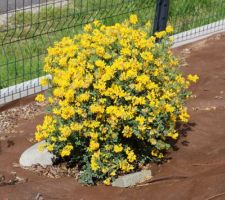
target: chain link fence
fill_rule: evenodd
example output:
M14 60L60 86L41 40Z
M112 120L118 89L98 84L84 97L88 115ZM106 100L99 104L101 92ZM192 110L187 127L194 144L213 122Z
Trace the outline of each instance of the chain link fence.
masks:
M156 15L156 6L158 2L161 6L164 2L170 3L168 19L168 23L174 25L176 42L182 42L202 35L219 31L225 29L225 0L169 0L140 0L0 0L0 105L21 97L36 93L47 88L42 88L39 83L39 78L45 75L42 70L44 57L45 57L47 48L64 36L72 36L80 32L83 25L97 19L106 24L111 24L122 21L132 13L138 14L141 25L150 20L154 25L154 19Z

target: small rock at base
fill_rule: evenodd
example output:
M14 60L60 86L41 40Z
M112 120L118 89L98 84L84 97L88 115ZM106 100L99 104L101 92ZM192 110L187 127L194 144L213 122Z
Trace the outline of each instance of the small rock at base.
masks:
M139 183L143 182L152 178L152 175L151 170L142 170L142 171L126 175L118 177L116 180L112 182L112 186L117 187L124 187L122 188L133 186L137 184L138 183Z
M41 141L41 142L35 144L23 152L23 153L20 158L19 162L22 167L29 167L33 165L39 164L43 166L52 165L53 163L53 158L55 158L55 156L51 153L46 150L46 149L43 151L42 152L38 151L38 146L41 144L45 144L45 141Z

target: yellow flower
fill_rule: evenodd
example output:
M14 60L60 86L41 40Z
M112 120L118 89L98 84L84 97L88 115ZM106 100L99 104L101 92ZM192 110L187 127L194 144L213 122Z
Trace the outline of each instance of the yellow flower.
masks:
M187 78L188 78L189 81L196 83L199 79L200 78L196 75L193 75L189 74Z
M39 132L35 132L35 140L39 142L44 139L44 138L43 134Z
M66 120L72 117L73 115L74 117L75 112L75 108L71 106L63 106L61 109L61 117Z
M54 144L48 144L46 147L48 151L53 151L54 149Z
M99 168L99 166L95 160L91 159L91 168L93 171L97 171Z
M64 95L66 100L69 102L75 101L74 100L74 94L75 94L73 89L68 89L65 93Z
M106 185L110 185L111 183L111 178L110 177L106 179L102 182Z
M166 32L168 33L172 33L174 31L173 27L169 25L169 26L166 27Z
M156 145L157 143L156 139L152 138L149 140L152 145Z
M57 140L58 139L54 136L51 136L51 141L56 142Z
M97 140L98 136L99 135L95 132L91 132L90 135L90 136L93 140Z
M84 30L85 32L89 32L93 29L92 28L91 24L88 24L84 26Z
M138 116L138 118L137 116L135 120L138 122L139 122L139 124L143 125L145 121L145 118L142 116Z
M179 117L182 122L187 123L189 118L190 118L190 116L187 112L187 109L185 108L183 109L182 109L180 114Z
M179 134L175 131L174 132L170 132L166 135L169 137L170 137L175 140L178 138Z
M38 94L35 99L35 101L40 102L44 102L45 100L45 98L43 94Z
M98 151L94 152L94 153L91 157L91 168L93 171L97 171L100 167L98 163L98 161L100 157L100 151Z
M83 126L82 124L76 122L72 122L70 125L71 130L74 131L78 131L82 130Z
M109 118L110 121L115 122L119 119L116 118L126 118L127 114L127 113L123 107L121 105L120 107L114 106L109 106L108 108L107 106L106 113L108 114L112 117Z
M103 60L97 60L95 63L96 66L101 68L105 67L106 64L105 63Z
M124 55L130 56L131 54L131 50L128 48L124 48L121 50L121 54Z
M108 60L112 58L113 57L109 54L107 53L106 52L103 56L104 59Z
M166 31L160 31L162 32L157 32L156 31L155 36L160 39L164 37L165 35L166 37Z
M40 84L43 86L47 86L48 84L48 79L47 78L43 78L40 80Z
M159 156L158 155L158 150L154 149L151 151L151 155L155 157Z
M62 142L67 141L67 138L62 136L59 136L59 141Z
M133 131L131 127L127 126L125 126L122 132L124 137L129 138L132 136Z
M137 155L135 155L133 150L130 150L130 148L127 148L126 151L128 161L132 163L133 162L135 161L137 157L135 156Z
M62 97L64 95L64 91L60 88L55 88L53 91L53 95L56 97Z
M116 171L115 170L110 173L111 176L115 176L116 175Z
M91 140L90 142L89 149L92 151L98 150L99 148L99 143L94 140Z
M154 57L153 59L153 54L150 52L145 52L141 53L141 56L144 60L149 61L153 61Z
M114 152L117 153L122 152L123 149L122 144L118 144L120 145L114 145Z
M73 146L70 144L66 145L62 150L60 156L61 154L61 157L69 156L70 155L72 150L73 150Z
M54 103L54 99L51 97L49 97L48 100L49 103L52 104Z
M99 102L102 104L105 104L107 100L106 98L102 98L100 100L99 98Z
M128 160L123 160L121 161L120 161L119 165L122 171L125 172L129 172L135 168L130 164L126 161Z
M97 27L98 27L102 24L97 20L96 20L92 23Z
M66 57L62 57L59 61L59 65L63 66L61 67L66 67L67 65L68 58Z
M181 84L182 86L185 82L185 80L181 75L177 75L179 76L176 76L176 79L177 83Z
M108 169L106 168L102 168L102 173L106 174L108 171Z
M62 114L61 113L61 110L57 108L53 108L53 111L52 109L53 114L58 115Z
M165 107L166 112L170 112L170 113L174 112L175 108L169 104L165 104L164 109Z
M77 97L77 101L80 102L84 102L88 101L90 97L90 93L88 92L84 92L86 93L81 94Z
M134 100L132 101L134 106L137 105L143 105L147 102L146 101L144 97L135 97L131 100Z
M138 19L137 15L131 15L130 18L130 23L135 25L136 23L137 25Z
M90 107L90 111L93 113L104 113L104 106L103 106L96 104L92 104Z
M150 79L148 75L142 74L144 75L137 76L136 80L138 81L136 82L139 82L143 84L146 84L150 82Z
M105 55L105 51L104 47L96 47L96 54L101 57L103 57Z
M67 126L63 126L59 128L60 132L61 132L62 136L66 138L70 136L72 132L70 128Z
M160 158L160 159L164 157L165 156L161 153L159 153L158 158Z

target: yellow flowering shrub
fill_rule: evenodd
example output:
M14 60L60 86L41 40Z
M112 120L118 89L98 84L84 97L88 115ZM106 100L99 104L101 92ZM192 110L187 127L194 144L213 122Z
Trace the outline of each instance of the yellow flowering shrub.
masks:
M199 77L190 75L185 79L179 69L179 63L170 50L171 42L168 35L174 30L170 25L166 30L151 36L148 35L149 24L145 27L139 28L135 25L138 21L137 15L131 15L130 19L121 24L116 24L112 26L106 26L97 21L84 27L84 32L71 38L65 37L48 50L48 55L45 60L44 71L52 75L52 80L48 80L53 87L46 99L41 95L37 96L37 101L48 101L49 107L49 112L46 116L42 125L38 125L35 135L37 141L45 140L47 149L63 160L73 163L78 164L81 170L80 177L81 181L88 184L93 184L100 180L108 185L116 177L121 174L129 173L138 169L140 163L144 164L153 161L160 161L170 146L167 138L178 139L179 134L176 130L177 121L187 122L189 117L184 101L192 94L187 90L191 82L196 82ZM161 43L156 43L157 38L161 39ZM47 84L45 79L42 84Z

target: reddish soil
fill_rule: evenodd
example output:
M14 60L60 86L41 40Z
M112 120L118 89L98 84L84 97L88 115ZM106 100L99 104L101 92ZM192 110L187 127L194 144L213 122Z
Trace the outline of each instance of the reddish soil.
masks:
M225 147L224 143L225 139L225 37L222 36L209 39L174 50L178 55L187 56L186 60L188 65L183 67L185 73L199 74L201 80L191 88L196 97L188 102L189 113L191 114L191 118L190 122L179 141L176 149L172 150L168 155L171 159L166 163L160 166L154 167L154 178L155 182L148 183L142 186L124 189L102 186L95 186L89 187L83 186L76 182L74 178L68 177L56 179L40 176L33 172L22 169L13 163L18 163L19 157L24 150L32 145L30 141L33 136L36 124L42 122L43 114L39 114L35 119L29 120L20 120L18 124L17 133L12 133L4 140L0 140L0 173L10 179L12 172L16 172L17 176L28 180L26 182L13 185L0 186L0 199L20 200L31 199L81 199L85 200L94 199L143 199L166 200L220 200L225 199ZM30 99L24 99L25 103L30 102ZM18 106L22 102L17 102ZM8 105L7 109L12 106Z

